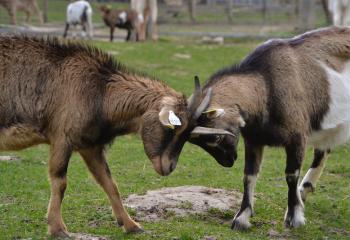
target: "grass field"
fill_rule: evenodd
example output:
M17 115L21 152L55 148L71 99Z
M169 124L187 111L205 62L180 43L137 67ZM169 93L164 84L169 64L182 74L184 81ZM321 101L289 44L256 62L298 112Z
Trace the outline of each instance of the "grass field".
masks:
M285 155L282 149L266 149L262 171L257 187L255 215L252 220L253 228L247 232L239 233L230 230L229 220L237 209L222 213L213 212L206 215L177 218L169 216L166 220L155 223L142 223L147 233L135 235L124 234L121 228L116 227L116 223L112 217L109 203L105 194L95 183L78 155L74 155L70 163L68 174L69 184L63 205L63 216L70 232L82 232L107 236L113 239L202 239L206 236L212 236L218 239L269 239L268 232L273 229L281 234L280 238L295 239L350 239L350 147L345 146L335 149L331 155L315 194L309 197L306 207L307 226L290 231L283 228L283 217L287 199L287 188L284 177ZM138 136L126 136L117 139L107 152L112 173L118 183L123 197L133 193L143 193L147 190L170 186L195 185L242 190L243 156L242 145L239 150L239 158L232 169L227 169L220 166L211 157L195 146L187 144L184 149L175 172L167 177L161 177L156 174L144 153L141 141ZM189 95L193 87L193 75L199 75L202 81L219 68L237 62L253 48L257 43L244 43L220 46L175 42L168 40L163 40L158 43L143 43L139 44L91 42L97 46L114 54L117 58L126 64L162 79L176 89ZM0 239L41 239L46 237L46 222L45 215L50 193L46 170L49 147L42 145L12 154L19 155L23 161L13 162L0 162ZM310 163L311 148L307 154L304 173ZM176 56L187 55L184 59ZM219 219L224 217L226 221Z

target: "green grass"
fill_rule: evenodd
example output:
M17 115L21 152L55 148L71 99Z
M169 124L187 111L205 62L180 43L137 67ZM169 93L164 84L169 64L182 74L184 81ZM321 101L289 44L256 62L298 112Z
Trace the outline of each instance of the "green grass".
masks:
M281 233L285 238L296 239L350 239L350 176L349 147L345 146L333 150L316 192L307 200L306 209L307 225L299 229L288 231L283 228L283 216L286 205L287 187L284 179L285 155L282 149L265 149L265 159L257 186L256 215L252 220L253 228L247 232L239 233L230 230L230 220L237 209L225 212L213 209L206 215L191 216L184 218L175 218L170 213L166 220L154 223L142 223L147 233L135 235L126 235L116 224L112 217L109 203L105 194L95 183L78 155L74 155L71 160L68 173L69 184L63 205L63 216L70 232L82 232L107 236L113 239L201 239L205 236L212 236L218 239L267 239L269 230L273 229ZM118 183L123 197L133 193L144 193L148 190L171 186L190 185L201 185L221 188L242 190L243 164L243 153L241 144L239 150L239 158L232 169L220 167L207 153L192 145L186 144L179 161L176 171L168 177L161 177L156 174L144 153L141 140L134 135L117 138L108 151L108 158L112 173ZM237 62L255 47L256 43L244 43L220 46L199 44L184 42L172 42L164 39L157 43L113 43L91 42L96 46L116 54L116 58L130 66L156 76L168 83L177 90L189 95L193 88L193 75L199 75L202 81L219 68ZM48 146L42 145L15 153L24 160L16 162L0 162L0 239L41 239L46 237L46 222L45 215L50 191L46 172L48 153ZM311 150L308 150L304 173L310 163ZM181 59L175 56L179 53L190 55L190 59ZM221 216L225 221L218 220L217 216Z

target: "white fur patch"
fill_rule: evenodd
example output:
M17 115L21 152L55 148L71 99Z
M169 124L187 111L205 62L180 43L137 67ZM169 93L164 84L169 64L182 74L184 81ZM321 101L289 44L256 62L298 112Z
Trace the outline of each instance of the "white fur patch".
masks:
M288 221L290 225L290 227L297 228L295 227L299 227L306 224L306 220L304 216L304 207L301 205L296 205L294 209L294 218L292 219L287 219L290 217L287 215L288 211L287 209L285 216L285 221Z
M119 17L123 24L124 23L127 21L127 13L124 11L120 13L119 16Z
M249 202L250 202L253 209L254 202L254 198L253 200L254 196L255 189L257 178L257 176L253 175L247 175L246 177L248 181L248 188Z
M139 23L143 23L144 21L144 19L143 14L138 14L138 19Z
M341 144L345 143L350 140L350 62L346 63L343 72L338 72L321 62L319 63L325 71L326 71L330 87L330 103L328 112L325 116L321 124L321 128L322 130L312 133L309 140L309 144L315 147L325 150Z
M304 183L309 182L311 183L313 187L315 187L317 182L321 175L324 168L324 164L325 160L323 159L319 166L316 168L310 168L304 177L300 185L303 186Z
M234 218L234 222L239 225L237 228L246 229L250 228L251 227L251 223L249 221L251 214L251 210L248 208L247 207L237 218L237 214Z

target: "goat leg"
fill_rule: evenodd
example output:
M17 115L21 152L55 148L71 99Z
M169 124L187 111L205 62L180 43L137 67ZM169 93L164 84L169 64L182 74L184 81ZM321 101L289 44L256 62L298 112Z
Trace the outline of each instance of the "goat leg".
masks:
M324 168L327 157L330 150L325 151L323 150L315 149L314 152L314 158L310 168L304 177L299 187L299 189L301 196L302 199L305 203L308 194L314 191L316 187L316 184L321 175Z
M288 205L284 219L286 227L295 228L300 226L305 225L304 210L304 205L301 198L300 192L298 188L298 182L300 174L300 171L305 153L306 143L306 137L301 134L297 134L299 135L294 136L290 143L286 146L287 162L286 170L285 170L287 185L288 183Z
M70 25L68 22L67 22L65 26L64 35L63 33L63 38L66 38L67 37L67 33L69 29Z
M108 196L112 206L113 211L117 219L119 225L123 225L126 232L141 232L143 231L140 225L131 219L129 215L123 206L118 188L116 184L113 180L107 163L103 151L103 147L95 147L97 148L79 151L90 171L93 175L95 179L101 186L104 190Z
M243 182L244 182L244 192L240 210L237 213L234 218L231 228L235 230L243 230L247 229L251 227L249 220L253 213L253 208L254 200L253 202L254 192L255 188L258 174L260 170L260 166L262 161L263 151L263 146L259 146L252 144L247 140L245 140L245 165L244 174L245 174Z
M69 146L63 143L56 143L51 145L50 153L49 166L49 175L51 186L51 194L50 201L47 214L48 226L48 233L53 236L64 237L68 237L67 229L63 221L61 214L61 205L67 185L67 177L66 175L70 156L72 151L70 150Z

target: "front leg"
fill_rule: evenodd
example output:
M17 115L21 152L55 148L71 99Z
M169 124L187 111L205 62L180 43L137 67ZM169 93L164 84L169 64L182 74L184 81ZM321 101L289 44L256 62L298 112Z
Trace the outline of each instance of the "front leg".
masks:
M306 143L306 137L302 135L296 135L288 146L286 146L287 162L286 170L285 170L287 185L288 183L288 207L284 219L286 227L295 228L300 226L305 225L304 211L304 207L298 187L298 183L300 172L305 153Z
M254 205L253 199L256 183L257 177L260 170L260 167L263 155L263 146L257 145L252 144L245 140L245 166L244 173L245 175L243 180L244 184L244 193L243 198L240 209L235 216L232 224L231 228L237 230L243 230L247 229L251 227L249 220L253 213L253 203Z
M90 171L93 175L95 179L105 191L111 203L113 211L117 219L117 221L120 226L124 226L125 232L141 232L143 231L140 225L131 219L131 218L127 212L124 208L118 188L116 184L113 180L107 163L104 154L103 147L97 147L92 149L87 149L79 151L80 154L84 160Z

